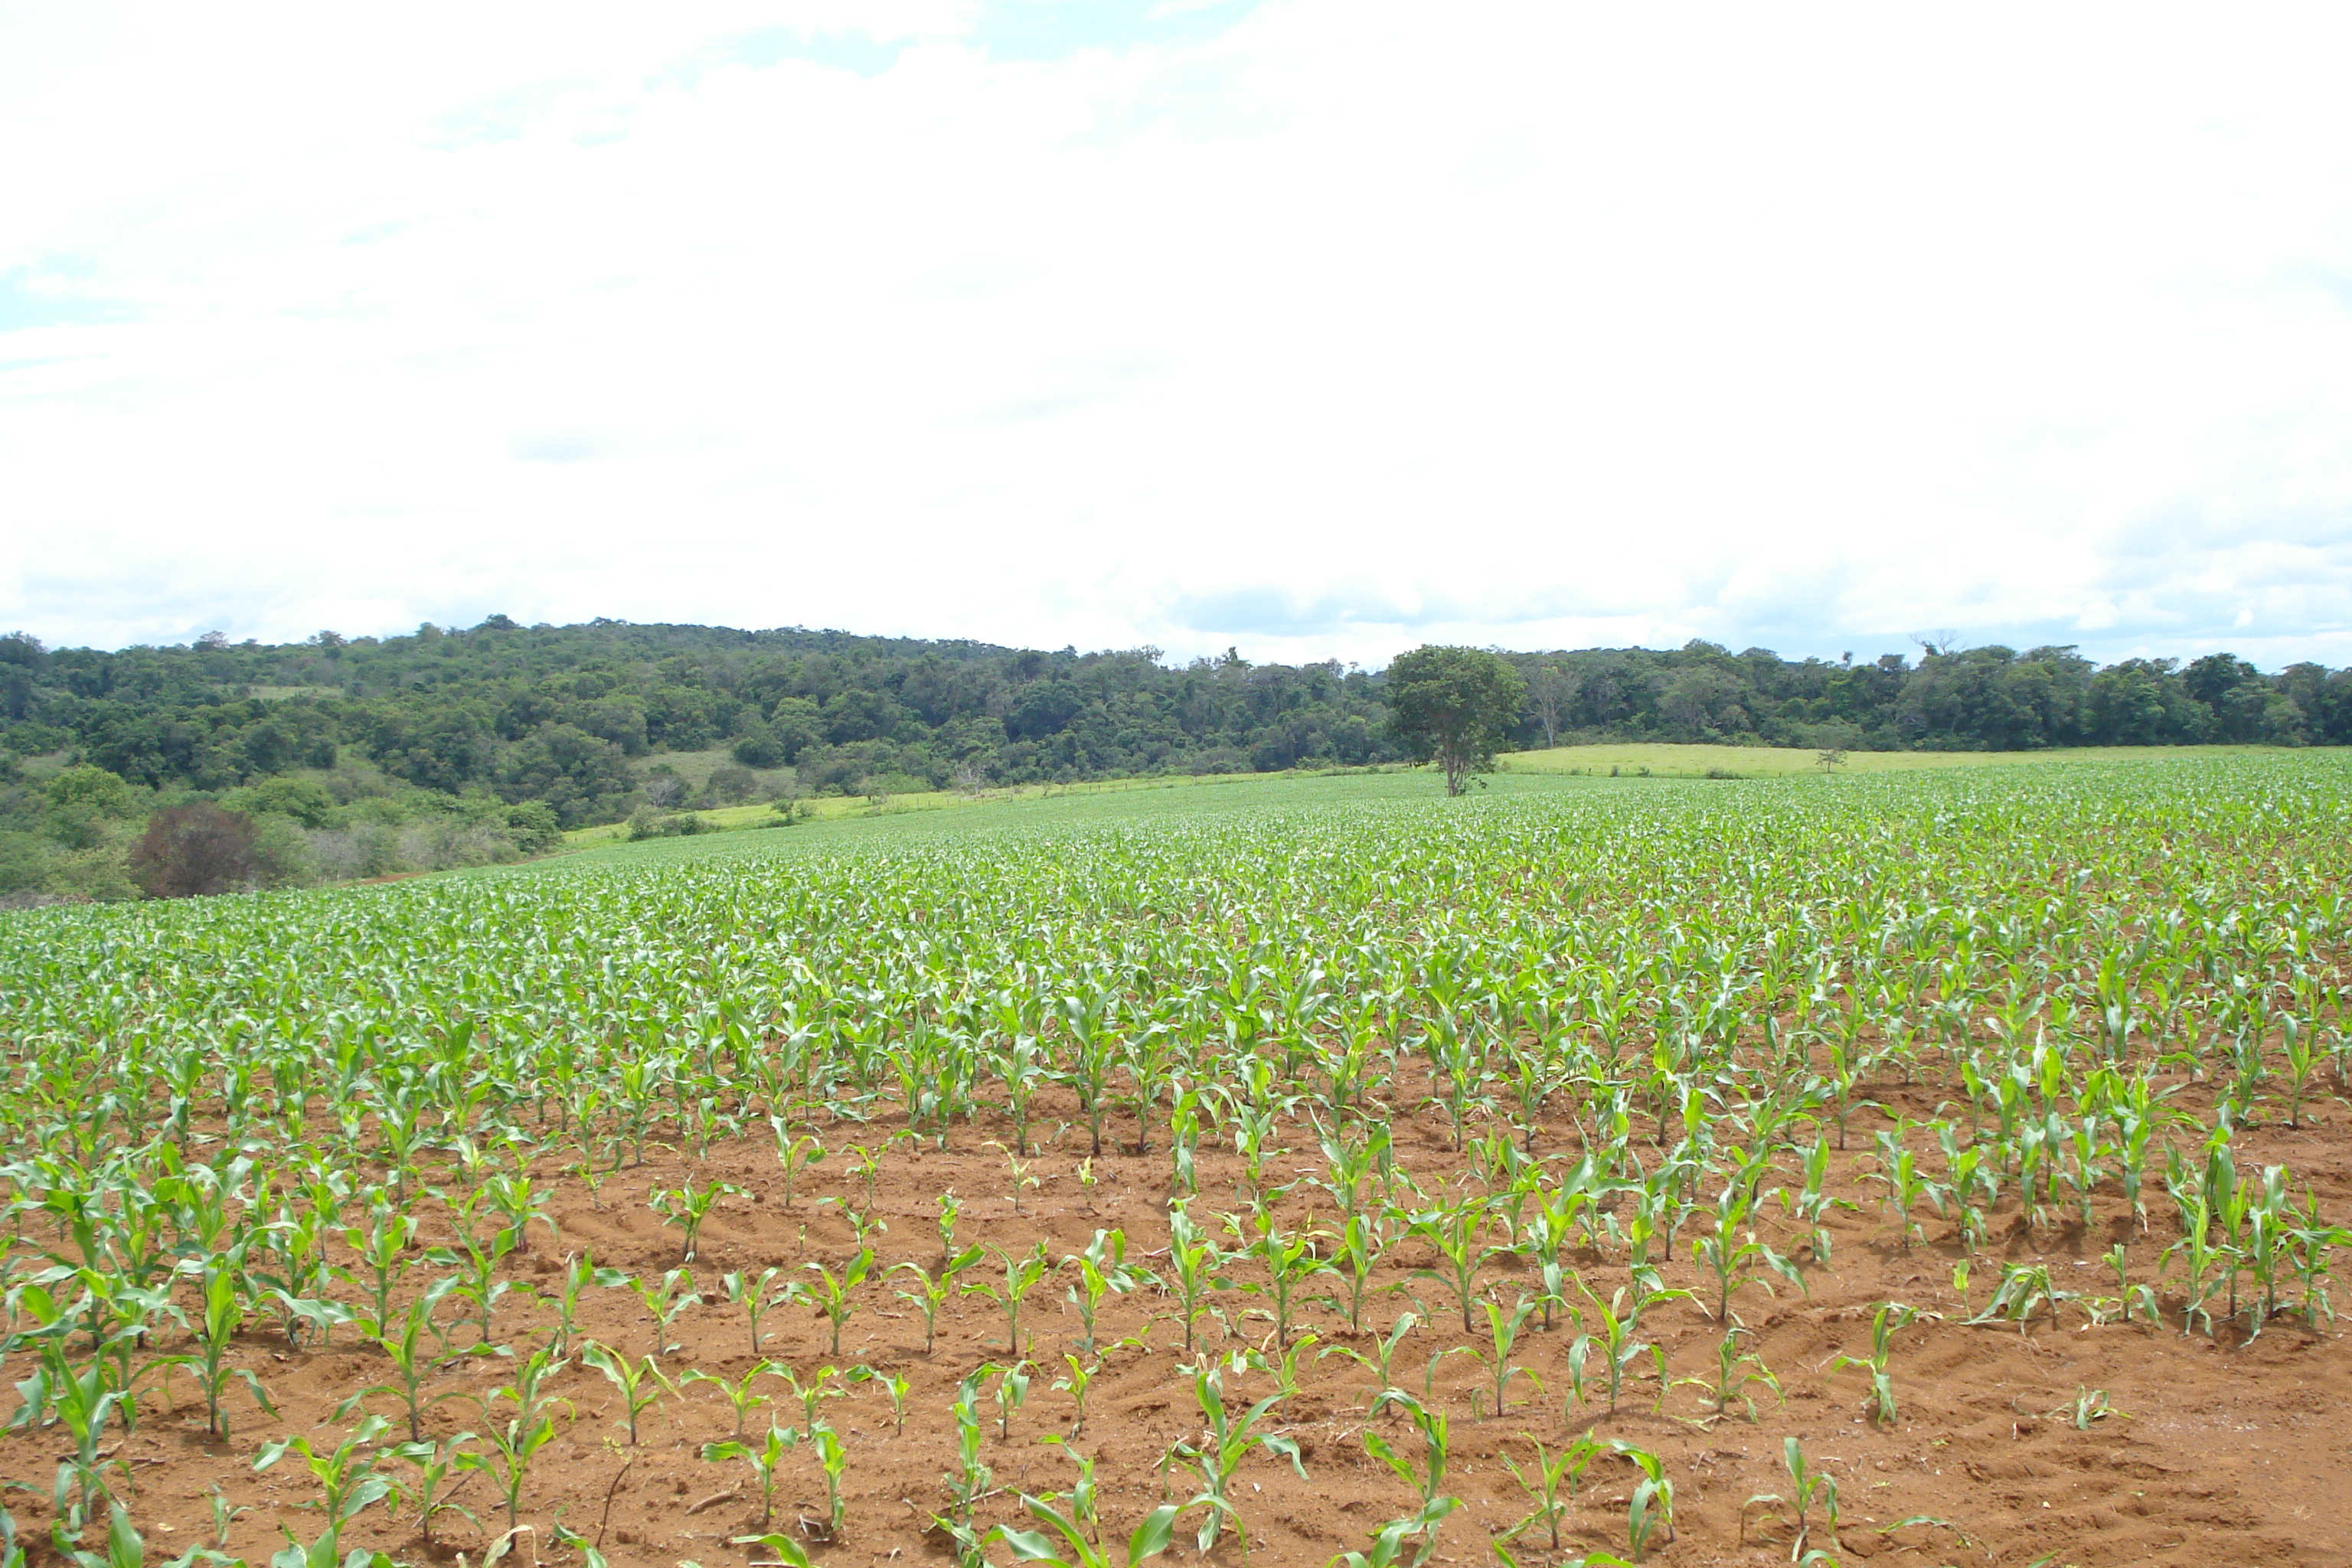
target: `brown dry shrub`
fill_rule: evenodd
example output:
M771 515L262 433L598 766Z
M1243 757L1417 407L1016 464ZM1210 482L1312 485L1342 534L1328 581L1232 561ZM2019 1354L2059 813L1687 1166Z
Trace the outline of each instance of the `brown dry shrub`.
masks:
M250 819L206 802L196 802L156 813L127 858L130 878L152 898L175 898L217 894L249 888L260 881L263 869L257 855L256 826Z

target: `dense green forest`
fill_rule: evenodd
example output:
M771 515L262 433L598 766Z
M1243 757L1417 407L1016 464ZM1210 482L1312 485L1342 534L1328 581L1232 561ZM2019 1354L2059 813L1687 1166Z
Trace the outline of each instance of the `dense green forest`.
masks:
M1381 675L1335 664L1254 665L1235 655L1171 666L1153 648L1080 654L789 628L764 631L614 622L531 627L495 616L476 627L269 645L208 637L190 646L49 649L22 632L0 638L0 891L32 885L119 892L120 839L153 805L204 795L274 825L263 851L317 878L528 853L550 842L556 828L617 820L646 804L682 804L657 754L729 750L738 764L703 785L745 795L1033 783L1168 772L1218 773L1383 763L1401 754L1386 731ZM2000 749L2235 742L2352 744L2352 673L2304 663L2268 676L2225 652L2186 664L2137 659L2102 668L2068 648L1954 648L1834 662L1692 642L1680 648L1508 654L1528 681L1519 745L1631 739L1894 749Z

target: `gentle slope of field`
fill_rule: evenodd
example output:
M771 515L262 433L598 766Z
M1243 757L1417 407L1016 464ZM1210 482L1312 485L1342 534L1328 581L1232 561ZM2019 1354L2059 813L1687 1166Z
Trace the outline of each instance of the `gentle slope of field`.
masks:
M265 1447L297 1437L397 1479L308 1560L379 1550L420 1565L495 1553L553 1567L1037 1561L1031 1506L1086 1486L1111 1560L1157 1509L1181 1508L1170 1562L1320 1568L1437 1500L1432 1563L1636 1561L1664 1568L2329 1565L2352 1561L2352 1497L2340 1483L2352 1351L2334 1321L2352 1211L2351 775L2335 755L2215 756L1732 782L1514 772L1456 801L1419 773L1100 790L641 844L382 886L23 912L0 919L0 1131L8 1380L32 1406L0 1433L0 1499L24 1539L99 1549L110 1490L155 1563L215 1537L248 1563L326 1531L313 1468ZM1787 1446L1838 1484L1839 1511L1784 1510ZM1576 1467L1551 1520L1518 1485L1538 1448ZM418 1468L463 1451L438 1494L464 1510L417 1519ZM78 1399L118 1386L138 1416L90 1428Z

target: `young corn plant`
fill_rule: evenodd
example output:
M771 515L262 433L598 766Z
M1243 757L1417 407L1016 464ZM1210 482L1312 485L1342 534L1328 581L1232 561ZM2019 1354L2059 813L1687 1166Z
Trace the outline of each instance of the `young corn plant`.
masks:
M792 1396L800 1404L803 1413L802 1439L814 1444L818 1423L817 1413L819 1405L824 1401L845 1396L846 1387L837 1369L828 1366L815 1370L805 1384L802 1382L797 1373L789 1366L779 1363L772 1365L772 1373L783 1379Z
M460 1461L469 1468L489 1473L501 1489L509 1531L518 1528L521 1498L531 1465L539 1452L556 1437L556 1430L552 1417L541 1411L534 1415L520 1415L489 1430L483 1438L490 1449L487 1454L467 1450Z
M569 1356L579 1333L577 1317L580 1302L590 1285L601 1289L620 1289L633 1284L631 1278L620 1270L595 1265L592 1254L584 1251L567 1257L562 1284L551 1297L541 1297L552 1302L557 1315L557 1323L551 1347L558 1356Z
M1429 1500L1415 1514L1391 1521L1375 1531L1370 1552L1346 1551L1332 1558L1329 1568L1402 1568L1407 1563L1406 1542L1418 1537L1421 1544L1410 1560L1412 1568L1419 1568L1433 1554L1438 1524L1461 1504L1458 1497L1444 1496ZM1517 1568L1508 1551L1498 1539L1489 1546L1507 1568ZM1604 1558L1587 1559L1588 1563L1614 1560ZM1568 1568L1579 1568L1573 1562Z
M479 1521L469 1510L454 1501L456 1493L472 1475L465 1458L476 1438L471 1431L459 1433L443 1443L418 1439L386 1449L386 1457L414 1466L417 1475L404 1490L410 1519L428 1546L433 1543L434 1521L441 1512L454 1512L478 1529ZM452 1476L464 1475L456 1487L449 1485Z
M935 1522L957 1543L959 1561L970 1566L982 1563L983 1539L972 1521L972 1507L993 1489L993 1473L982 1458L984 1433L977 1412L978 1384L992 1367L983 1366L963 1379L950 1410L957 1429L958 1469L941 1477L950 1495L951 1513L932 1516Z
M1739 1347L1742 1336L1748 1331L1735 1324L1727 1328L1718 1344L1717 1374L1713 1379L1692 1377L1676 1380L1675 1386L1690 1386L1702 1390L1712 1402L1712 1409L1696 1424L1706 1427L1729 1414L1734 1399L1740 1403L1751 1426L1760 1420L1754 1396L1747 1391L1752 1384L1762 1384L1785 1405L1786 1396L1777 1377L1756 1352L1743 1352Z
M1068 1369L1067 1376L1056 1378L1053 1385L1055 1390L1068 1392L1072 1396L1074 1404L1073 1423L1069 1436L1075 1438L1082 1433L1085 1426L1087 1399L1095 1375L1100 1369L1099 1364L1089 1366L1075 1354L1066 1352L1063 1358Z
M1903 1145L1900 1131L1876 1132L1875 1178L1886 1187L1882 1203L1897 1222L1899 1243L1906 1250L1925 1235L1915 1214L1923 1205L1930 1208L1940 1217L1945 1212L1946 1189L1927 1179L1918 1167L1916 1155Z
M1740 1289L1753 1284L1771 1295L1770 1286L1751 1271L1759 1263L1804 1292L1806 1280L1792 1262L1757 1239L1754 1225L1756 1199L1753 1190L1736 1184L1724 1191L1693 1238L1692 1249L1695 1261L1714 1284L1717 1304L1712 1315L1718 1325L1731 1322L1731 1299Z
M1100 1304L1108 1295L1127 1293L1151 1278L1147 1271L1128 1265L1125 1260L1126 1237L1121 1229L1098 1230L1082 1253L1064 1258L1063 1264L1076 1270L1076 1279L1066 1290L1067 1300L1078 1309L1083 1329L1080 1349L1088 1358L1097 1355L1096 1317Z
M520 1237L512 1228L494 1228L486 1239L475 1234L472 1220L473 1199L462 1199L449 1205L457 1246L429 1247L424 1255L428 1262L456 1270L451 1294L474 1305L478 1337L475 1348L486 1350L493 1343L493 1316L499 1301L517 1287L515 1282L498 1277L508 1257L516 1249Z
M424 1415L439 1404L475 1399L463 1390L446 1390L427 1396L424 1389L436 1370L434 1359L424 1347L424 1335L432 1325L437 1304L455 1287L455 1280L444 1278L410 1300L389 1332L379 1332L375 1324L363 1327L363 1336L382 1351L393 1367L398 1381L367 1387L349 1397L338 1407L332 1419L342 1420L362 1401L376 1395L389 1395L401 1400L411 1443L422 1442Z
M1481 1303L1487 1323L1487 1343L1472 1349L1472 1353L1484 1366L1491 1384L1474 1393L1474 1418L1484 1420L1475 1408L1476 1395L1492 1390L1495 1414L1499 1416L1508 1408L1507 1395L1513 1380L1523 1378L1541 1391L1542 1380L1529 1368L1510 1362L1525 1324L1535 1310L1535 1303L1522 1296L1509 1311L1491 1300Z
M1031 1383L1028 1362L1023 1361L1008 1368L992 1368L998 1373L998 1384L994 1396L1000 1417L1000 1442L1009 1442L1010 1415L1025 1404Z
M1069 1568L1132 1568L1165 1552L1172 1541L1174 1523L1181 1510L1176 1504L1163 1504L1152 1510L1128 1537L1122 1556L1115 1559L1087 1536L1084 1522L1052 1507L1049 1501L1023 1493L1019 1499L1031 1514L1055 1532L1058 1542L1041 1531L1019 1531L1009 1526L997 1526L990 1538L1008 1545L1017 1561Z
M841 1485L845 1468L846 1451L830 1425L820 1424L814 1426L813 1436L820 1468L825 1479L827 1492L827 1521L824 1539L835 1542L840 1539L845 1517L845 1510Z
M1346 1317L1351 1329L1361 1330L1363 1304L1371 1290L1373 1278L1392 1240L1384 1215L1368 1208L1347 1216L1339 1233L1332 1239L1332 1254L1325 1270L1344 1283L1345 1294L1333 1293L1315 1298Z
M1642 1562L1654 1534L1663 1529L1665 1543L1675 1540L1674 1516L1675 1495L1674 1484L1664 1473L1663 1461L1655 1455L1625 1443L1612 1440L1611 1450L1633 1463L1642 1475L1629 1496L1627 1526L1630 1554L1634 1564Z
M1204 1554L1214 1549L1223 1523L1229 1518L1246 1556L1248 1537L1232 1494L1232 1482L1243 1458L1253 1447L1289 1460L1302 1479L1307 1479L1298 1445L1286 1435L1256 1431L1258 1425L1279 1401L1279 1394L1261 1399L1237 1418L1231 1415L1224 1403L1220 1379L1213 1369L1194 1373L1195 1395L1206 1426L1202 1438L1179 1442L1169 1451L1171 1458L1191 1467L1199 1478L1202 1489L1184 1508L1201 1507L1206 1510L1196 1537L1197 1548Z
M773 1498L777 1468L785 1453L797 1444L798 1435L786 1428L772 1426L756 1447L740 1438L704 1445L700 1454L706 1462L719 1464L740 1461L750 1465L760 1488L761 1511L758 1528L767 1531L773 1519Z
M754 1380L774 1370L774 1364L762 1357L732 1382L715 1373L699 1369L690 1369L677 1381L679 1389L697 1383L708 1383L717 1389L734 1412L735 1421L732 1441L743 1441L749 1411L770 1403L771 1395L754 1391L751 1385Z
M1336 1355L1346 1357L1374 1372L1379 1381L1370 1407L1375 1413L1385 1405L1391 1393L1402 1396L1404 1392L1395 1379L1392 1371L1393 1357L1406 1338L1422 1321L1412 1310L1402 1311L1387 1335L1374 1338L1372 1352L1369 1354L1348 1346L1335 1345L1318 1353L1318 1360Z
M1229 1286L1220 1271L1226 1260L1219 1250L1214 1237L1199 1232L1183 1204L1171 1208L1170 1289L1176 1297L1184 1333L1183 1353L1189 1356L1193 1352L1196 1325L1208 1292Z
M412 1265L417 1230L417 1220L384 1204L373 1208L368 1228L345 1227L344 1240L366 1269L366 1289L370 1310L360 1319L362 1328L379 1336L385 1332L391 1317L390 1302Z
M774 1131L779 1160L783 1173L782 1200L785 1209L793 1207L796 1180L811 1166L823 1161L826 1152L824 1144L813 1135L793 1136L789 1131L785 1117L772 1114L768 1119Z
M633 1282L633 1289L654 1322L651 1348L652 1356L658 1359L682 1347L670 1342L671 1325L688 1310L703 1302L690 1272L685 1267L666 1271L657 1280L639 1279Z
M1596 1349L1601 1352L1610 1415L1617 1412L1625 1376L1644 1351L1651 1354L1660 1384L1659 1401L1662 1405L1667 1384L1664 1351L1640 1339L1640 1320L1644 1313L1668 1300L1689 1299L1689 1291L1678 1289L1633 1292L1629 1304L1629 1288L1619 1287L1606 1304L1590 1288L1580 1283L1579 1288L1590 1306L1598 1328L1580 1332L1569 1347L1572 1402L1585 1403L1585 1362Z
M245 1314L236 1289L235 1264L230 1258L217 1256L192 1268L201 1280L201 1310L195 1352L163 1359L163 1365L183 1371L196 1381L205 1401L208 1435L218 1441L227 1442L230 1433L225 1396L231 1380L242 1381L257 1405L274 1417L277 1412L260 1381L249 1370L228 1366L226 1357Z
M1027 1358L1020 1325L1021 1310L1030 1291L1051 1272L1054 1265L1042 1239L1026 1253L1015 1255L992 1244L989 1247L1005 1270L1003 1289L984 1281L963 1282L961 1287L964 1294L986 1296L1004 1313L1006 1322L1008 1353L1017 1361Z
M760 1358L762 1337L761 1321L768 1310L791 1300L788 1289L779 1289L771 1293L783 1269L770 1266L754 1280L746 1270L722 1274L722 1284L729 1304L741 1306L747 1314L751 1355Z
M617 1393L625 1408L624 1426L630 1447L639 1446L639 1416L657 1404L665 1393L675 1394L678 1388L663 1373L651 1355L635 1361L613 1348L594 1342L586 1342L582 1348L582 1363L600 1373Z
M370 1415L339 1445L322 1453L304 1436L270 1442L262 1448L252 1468L257 1473L270 1469L290 1451L298 1451L320 1490L320 1501L293 1506L318 1509L325 1515L325 1532L320 1538L327 1563L337 1563L341 1531L354 1518L373 1505L399 1498L399 1489L376 1468L388 1452L366 1453L390 1426L382 1416ZM295 1540L288 1531L289 1545Z
M1748 1511L1762 1506L1786 1514L1793 1531L1790 1547L1791 1563L1833 1562L1827 1552L1810 1549L1814 1536L1814 1516L1818 1510L1822 1535L1832 1550L1843 1550L1838 1540L1840 1514L1838 1488L1834 1477L1809 1463L1796 1436L1784 1439L1783 1461L1792 1487L1790 1494L1756 1494L1746 1500L1741 1509L1740 1539L1745 1543L1750 1527Z
M876 1259L872 1247L863 1247L843 1266L838 1276L822 1263L812 1261L803 1267L817 1276L815 1284L798 1283L787 1288L795 1299L811 1307L832 1326L829 1354L839 1355L842 1328L855 1308L855 1294L873 1272Z
M16 1384L22 1405L12 1426L31 1426L47 1417L63 1427L73 1447L59 1457L50 1500L57 1529L75 1539L99 1516L101 1502L110 1510L120 1504L114 1488L130 1486L130 1465L105 1440L109 1422L124 1398L120 1391L107 1387L104 1365L95 1361L78 1373L68 1364L61 1339L51 1335L40 1342L41 1361L32 1376Z
M1574 1500L1582 1474L1593 1458L1607 1451L1603 1445L1588 1437L1574 1438L1556 1454L1548 1451L1540 1442L1522 1433L1533 1451L1532 1462L1524 1469L1507 1452L1499 1458L1532 1504L1529 1513L1502 1532L1500 1539L1508 1542L1540 1525L1545 1529L1550 1552L1562 1551L1561 1526Z
M958 1276L982 1259L982 1247L974 1246L948 1257L935 1271L916 1261L903 1261L890 1267L889 1273L908 1272L916 1278L917 1289L893 1291L895 1297L916 1307L922 1314L926 1330L925 1355L932 1354L936 1342L936 1325L939 1311L957 1285Z
M1265 1278L1244 1283L1243 1289L1265 1298L1271 1305L1267 1312L1275 1327L1275 1344L1286 1345L1291 1338L1292 1318L1303 1287L1316 1277L1331 1271L1330 1266L1318 1253L1316 1236L1307 1232L1284 1233L1267 1217L1261 1217L1257 1233L1235 1256L1253 1258L1259 1261ZM1238 1223L1233 1225L1237 1239L1241 1238Z
M1871 1351L1864 1356L1838 1355L1829 1363L1832 1374L1850 1367L1862 1367L1870 1376L1870 1390L1865 1399L1865 1412L1874 1423L1890 1426L1897 1423L1898 1412L1889 1365L1894 1333L1922 1318L1921 1312L1899 1303L1883 1302L1874 1311Z
M1475 1332L1473 1310L1477 1295L1477 1270L1488 1255L1477 1239L1488 1217L1489 1200L1482 1196L1467 1196L1454 1205L1415 1212L1406 1217L1406 1235L1427 1244L1438 1256L1442 1268L1415 1270L1413 1277L1435 1280L1453 1291L1461 1312L1465 1333Z
M682 1263L692 1263L697 1258L699 1234L710 1213L722 1196L743 1194L744 1189L724 1181L713 1181L698 1189L690 1181L678 1189L656 1191L650 1195L649 1206L663 1216L664 1222L682 1230Z
M895 1433L903 1435L905 1425L908 1397L911 1388L910 1381L902 1373L886 1373L870 1366L860 1366L851 1370L845 1380L848 1383L871 1381L882 1387L891 1403Z

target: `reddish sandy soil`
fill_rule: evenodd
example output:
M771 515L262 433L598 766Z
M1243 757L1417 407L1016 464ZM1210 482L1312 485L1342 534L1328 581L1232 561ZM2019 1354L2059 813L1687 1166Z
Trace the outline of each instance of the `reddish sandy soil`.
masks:
M1836 1184L1864 1205L1834 1220L1833 1269L1813 1271L1810 1298L1748 1291L1736 1303L1788 1397L1709 1422L1700 1394L1641 1377L1613 1417L1582 1407L1566 1421L1568 1331L1528 1334L1517 1356L1544 1380L1507 1414L1473 1418L1478 1365L1462 1354L1439 1362L1434 1387L1453 1422L1454 1516L1444 1524L1436 1562L1489 1563L1488 1540L1528 1511L1499 1458L1591 1429L1659 1453L1677 1488L1676 1536L1648 1557L1670 1565L1786 1563L1790 1534L1742 1505L1752 1494L1788 1490L1780 1447L1793 1435L1843 1491L1843 1561L1894 1564L2341 1564L2352 1561L2351 1363L2342 1338L2279 1316L2251 1344L2126 1322L2095 1327L2071 1304L2057 1326L1964 1326L1948 1223L1906 1251L1854 1177L1877 1118L1860 1114ZM788 1209L770 1141L722 1146L698 1166L665 1152L589 1189L576 1177L553 1175L560 1247L536 1229L516 1277L547 1286L572 1248L637 1275L677 1265L679 1237L646 1206L648 1192L718 1175L746 1187L710 1219L693 1273L711 1300L676 1322L668 1367L739 1374L751 1363L744 1318L718 1288L721 1271L846 1259L856 1246L840 1210L814 1197L866 1198L837 1150L889 1132L842 1127ZM913 1384L902 1434L880 1384L862 1382L823 1411L848 1446L843 1537L811 1551L828 1564L947 1560L947 1542L926 1526L956 1459L949 1402L969 1369L1004 1357L1003 1316L981 1298L950 1303L927 1355L920 1315L869 1283L833 1359L825 1322L793 1307L769 1316L764 1353L801 1371L862 1364L903 1373ZM598 1541L615 1567L744 1562L759 1499L744 1465L705 1463L701 1445L729 1436L734 1418L714 1389L697 1384L644 1415L639 1447L626 1447L609 1384L575 1362L553 1384L573 1413L532 1469L522 1509L549 1562L578 1562L546 1542L555 1520ZM257 1563L280 1545L279 1515L309 1540L317 1518L289 1506L315 1493L294 1460L255 1476L259 1445L287 1431L333 1441L330 1412L388 1369L345 1328L329 1346L294 1350L259 1331L239 1347L284 1413L273 1422L236 1394L234 1440L209 1444L184 1382L145 1402L139 1432L121 1445L138 1484L136 1516L158 1559L211 1541L206 1497L216 1485L241 1507L228 1546ZM883 1260L937 1263L936 1196L951 1188L964 1203L958 1240L1077 1253L1098 1227L1122 1226L1148 1266L1168 1244L1164 1127L1150 1155L1106 1154L1082 1187L1078 1128L1035 1158L1018 1213L996 1130L958 1127L950 1152L892 1152L877 1182ZM1323 1564L1416 1500L1362 1445L1373 1374L1347 1358L1309 1359L1277 1426L1298 1442L1309 1479L1255 1452L1234 1483L1256 1563ZM1140 1292L1104 1303L1103 1342L1140 1335L1150 1347L1108 1350L1075 1448L1097 1458L1104 1535L1119 1539L1163 1496L1162 1452L1201 1428L1170 1299ZM1057 1276L1032 1299L1036 1378L1004 1441L990 1426L985 1457L1003 1490L981 1507L985 1521L1018 1520L1016 1491L1066 1490L1076 1468L1042 1437L1071 1430L1072 1398L1050 1386L1079 1328ZM2346 1116L2331 1104L2322 1123L2241 1133L2240 1169L2284 1162L2337 1219L2347 1212ZM1556 1555L1538 1529L1517 1543L1524 1563L1608 1549L1623 1554L1630 1464L1595 1460ZM2131 1229L2110 1196L2099 1228L2025 1235L2010 1212L2003 1258L2046 1260L2063 1287L2112 1294L2099 1253ZM1871 1307L1890 1299L1943 1316L1898 1333L1892 1363L1901 1419L1889 1428L1864 1419L1864 1374L1827 1364L1869 1345ZM479 1560L487 1534L447 1514L428 1544L402 1512L365 1513L344 1538L413 1561ZM1410 1276L1427 1256L1410 1245L1391 1253L1381 1278L1419 1296L1435 1320L1399 1353L1400 1380L1417 1389L1431 1352L1466 1342L1442 1285ZM1650 1320L1678 1378L1712 1372L1719 1333L1695 1302L1674 1301ZM1430 1189L1466 1168L1435 1110L1396 1124L1399 1162ZM582 1330L636 1354L652 1346L652 1321L629 1290L591 1289ZM805 1447L782 1461L777 1523L801 1531L824 1517L823 1475ZM46 1492L62 1441L51 1431L0 1438L0 1473ZM1237 1161L1203 1147L1197 1216L1236 1210ZM2174 1233L2168 1201L2152 1179L2153 1233L2130 1240L2134 1280L2147 1279ZM481 1394L511 1376L511 1361L459 1359L433 1385ZM511 1296L499 1311L499 1338L527 1350L552 1316ZM1295 1128L1270 1174L1320 1169L1308 1131ZM1255 1296L1217 1296L1240 1337L1264 1342ZM1291 1224L1330 1218L1329 1200L1302 1184L1279 1209ZM477 1475L457 1496L489 1526L501 1521L489 1478ZM2116 1414L2077 1428L2069 1407L2082 1390L2105 1390ZM1614 1255L1576 1259L1603 1297L1627 1277ZM1327 1345L1366 1341L1312 1307L1300 1321ZM1883 1085L1876 1098L1923 1117L1944 1097ZM430 1424L443 1435L481 1424L468 1405L443 1404ZM46 1501L18 1490L10 1504L26 1525L46 1531ZM1406 1418L1391 1411L1376 1423L1403 1452L1419 1452ZM767 1380L780 1401L752 1420L800 1418L781 1381ZM1271 1389L1254 1373L1227 1380L1237 1405ZM1498 1263L1486 1276L1507 1302L1525 1278ZM1384 1296L1367 1314L1385 1329L1406 1300ZM1970 1292L1980 1308L2000 1268L1986 1259ZM1236 1342L1212 1319L1203 1341L1222 1353ZM1679 1248L1668 1283L1696 1283ZM1538 1152L1573 1149L1565 1121ZM1215 1558L1244 1560L1229 1531ZM1175 1560L1192 1557L1188 1514Z

